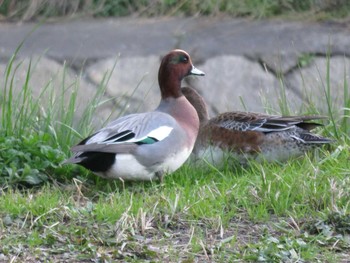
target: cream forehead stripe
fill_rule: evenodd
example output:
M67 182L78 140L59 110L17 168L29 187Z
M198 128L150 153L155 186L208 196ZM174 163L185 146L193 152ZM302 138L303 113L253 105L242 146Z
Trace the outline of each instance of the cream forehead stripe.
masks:
M177 52L181 52L187 55L188 57L189 55L186 51L179 49L175 49L172 51Z

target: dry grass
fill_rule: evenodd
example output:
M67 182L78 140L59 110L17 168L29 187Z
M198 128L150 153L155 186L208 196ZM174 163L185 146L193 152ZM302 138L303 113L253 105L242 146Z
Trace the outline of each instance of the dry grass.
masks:
M62 16L66 17L73 16L78 14L91 15L100 11L100 8L102 8L105 1L100 1L100 4L96 5L93 0L83 0L85 1L77 0L30 0L26 1L20 0L14 0L10 1L6 0L1 0L0 4L2 11L5 15L7 20L15 20L19 19L23 21L27 21L32 20L39 17L58 17Z
M85 262L89 260L96 262L231 262L235 261L244 262L258 261L279 262L310 262L314 260L320 262L347 262L349 244L344 233L334 226L339 225L348 233L349 218L342 215L323 220L304 215L300 218L292 211L290 216L278 216L271 214L268 220L253 220L243 208L233 214L228 210L213 216L209 215L195 216L191 210L197 205L191 201L188 205L180 206L187 198L187 186L193 178L188 178L179 183L179 179L185 171L183 169L174 176L178 178L167 177L164 185L145 183L129 184L125 185L108 183L111 191L106 190L106 180L99 185L93 185L77 180L71 185L48 185L36 190L23 191L4 189L0 191L4 198L0 202L0 259L15 262L36 262L40 261L69 262ZM217 196L200 205L201 209L206 209L205 205L215 201L218 206L222 205L222 194L216 193L215 184L222 184L220 178L214 179L206 180L206 190ZM196 196L205 195L197 186L192 189ZM233 195L245 195L238 190L232 190ZM175 198L170 197L172 191L177 191ZM104 183L104 192L95 189L101 187ZM227 203L227 208L236 205Z
M303 17L307 19L311 17L315 19L338 19L342 17L349 17L350 5L347 0L260 0L249 0L245 1L237 0L182 0L178 1L160 0L129 1L121 0L17 0L0 0L0 14L4 19L11 20L20 20L24 21L63 17L63 18L100 16L107 17L116 17L130 15L137 16L186 15L184 16L199 15L228 15L236 17L245 17L262 18L280 16L297 19Z

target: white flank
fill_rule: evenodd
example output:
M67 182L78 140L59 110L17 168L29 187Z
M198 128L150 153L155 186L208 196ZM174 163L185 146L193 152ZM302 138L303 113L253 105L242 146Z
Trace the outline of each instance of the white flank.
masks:
M161 166L162 166L164 171L167 172L173 172L176 170L187 160L191 153L192 152L191 149L186 148L180 152L177 152L177 153L173 155L168 157Z
M101 172L95 173L103 178L114 179L120 178L124 180L137 180L146 181L154 179L156 170L157 171L168 173L173 172L179 168L187 159L191 153L191 150L186 148L182 151L172 155L167 158L163 163L147 168L140 164L134 156L129 154L120 154L116 155L116 160L112 167L106 172L101 173Z
M202 149L198 152L193 160L194 160L197 165L204 167L206 167L208 163L216 167L217 168L221 168L228 163L232 162L234 159L242 164L246 164L247 158L249 158L249 154L238 154L234 152L230 152L222 150L220 147L212 146L210 146L210 147Z
M115 179L120 178L126 180L150 180L154 177L154 173L149 172L144 166L139 163L133 155L127 154L117 154L115 162L113 165L107 172L101 173L96 173L102 177L110 179Z
M203 159L211 164L215 166L218 166L223 164L225 157L225 153L219 147L211 146L210 147L203 149L200 150L196 156L199 159Z

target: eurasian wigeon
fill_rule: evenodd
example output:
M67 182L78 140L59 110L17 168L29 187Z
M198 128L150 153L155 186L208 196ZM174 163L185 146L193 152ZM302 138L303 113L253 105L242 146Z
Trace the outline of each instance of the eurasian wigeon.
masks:
M222 164L228 158L233 157L242 163L246 163L248 157L258 160L265 160L269 162L276 161L284 161L292 157L296 157L302 155L307 151L315 147L332 142L331 139L325 138L310 132L312 129L322 125L312 121L326 118L322 116L279 116L247 112L230 112L222 113L217 116L210 119L204 99L198 92L191 88L186 87L181 89L185 96L196 109L200 120L200 127L196 143L193 152L197 160L203 158L210 163L216 165Z
M203 72L194 67L189 54L182 50L176 49L164 56L161 62L158 75L161 97L160 104L154 111L124 116L115 120L102 129L82 141L71 149L75 153L72 157L64 162L79 164L104 178L130 180L150 180L158 178L162 179L164 174L174 172L187 160L191 153L195 143L199 127L199 121L197 112L182 93L181 88L181 80L188 75L205 75Z

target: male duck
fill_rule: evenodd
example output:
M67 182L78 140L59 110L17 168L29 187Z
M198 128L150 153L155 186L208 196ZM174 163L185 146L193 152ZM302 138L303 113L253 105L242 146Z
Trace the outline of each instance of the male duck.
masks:
M332 140L309 132L314 128L321 125L310 121L326 118L321 116L278 116L246 112L229 112L223 113L211 119L209 117L206 104L203 98L194 89L186 87L181 89L185 96L197 110L200 122L200 128L196 143L193 152L197 158L203 158L215 165L222 164L226 157L228 152L242 163L245 163L248 157L256 159L259 161L263 160L270 161L284 161L292 157L296 157L302 155L306 151L320 145L332 142Z
M198 133L199 123L197 112L183 95L181 89L181 80L188 75L204 75L204 73L193 66L190 56L185 51L176 49L170 52L162 59L158 74L158 78L161 94L161 100L159 106L152 112L127 115L116 120L82 141L71 149L76 154L64 162L69 163L75 163L83 166L101 177L113 179L120 178L124 180L150 180L162 177L166 173L175 171L185 162L191 153Z

